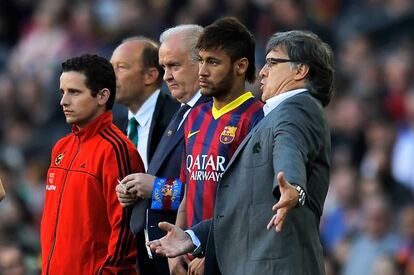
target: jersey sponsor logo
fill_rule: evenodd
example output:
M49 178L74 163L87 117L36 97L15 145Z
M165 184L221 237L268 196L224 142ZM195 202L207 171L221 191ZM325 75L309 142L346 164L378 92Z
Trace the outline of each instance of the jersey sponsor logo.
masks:
M232 126L226 125L228 126L225 126L221 134L220 135L220 142L224 144L228 144L232 142L234 139L236 134L237 128L238 127Z
M56 164L54 165L59 165L61 162L64 156L64 153L60 153L55 159L54 163Z
M54 185L55 174L54 172L50 172L48 176L48 181L46 185L46 190L49 191L55 191L57 187L55 186L57 185Z
M225 168L225 164L226 158L222 156L204 155L196 155L198 156L187 155L186 164L187 171L188 171L190 176L190 180L208 180L219 181L221 178Z
M190 131L188 134L187 138L189 138L195 135L201 131L199 130L192 132Z
M46 190L49 191L56 191L57 188L56 185L51 184L47 184L46 186Z

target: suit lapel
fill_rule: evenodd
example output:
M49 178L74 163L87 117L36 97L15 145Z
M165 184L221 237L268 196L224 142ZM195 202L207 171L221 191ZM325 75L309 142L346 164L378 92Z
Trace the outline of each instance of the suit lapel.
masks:
M166 158L170 153L184 137L184 126L185 120L180 128L176 131L172 137L167 137L168 132L164 132L162 139L158 145L156 150L150 163L148 169L148 173L155 175ZM193 108L197 106L210 100L210 97L201 96L194 106ZM168 131L168 126L165 130ZM162 150L159 148L165 148ZM165 144L167 141L168 145Z
M225 172L227 171L237 157L249 141L254 134L261 128L264 123L263 120L266 118L263 118L263 119L256 124L256 125L248 134L243 140L236 150L229 162L225 170Z
M276 114L275 110L278 109L283 102L276 107L266 116L261 119L257 124L249 133L244 139L237 149L236 150L229 162L225 171L231 166L235 159L243 149L248 142L251 138L253 134L254 134L263 127L263 126L270 118Z
M180 127L177 132L176 131L172 137L168 137L166 133L165 132L155 152L148 168L148 173L153 174L153 175L157 174L159 169L165 160L166 158L170 153L177 145L183 138L184 132L183 127ZM164 148L164 150L159 150L159 148Z

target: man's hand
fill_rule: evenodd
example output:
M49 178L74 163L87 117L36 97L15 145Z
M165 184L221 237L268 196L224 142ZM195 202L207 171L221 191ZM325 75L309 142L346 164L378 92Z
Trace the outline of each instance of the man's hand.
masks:
M188 274L191 275L203 275L204 273L205 258L196 258L190 262L188 270Z
M283 172L278 172L277 179L279 183L280 194L280 199L272 208L273 211L276 211L276 213L271 219L268 225L267 224L267 229L270 230L274 224L276 232L281 232L283 224L289 210L297 205L299 198L299 193L289 182L285 180Z
M189 258L185 255L181 255L174 258L168 258L168 261L170 272L171 275L187 275L187 271L189 262L190 262Z
M135 193L129 192L127 191L126 187L122 183L118 181L119 182L115 189L118 200L120 203L122 207L127 207L135 204L136 201L138 197L137 197Z
M189 235L177 226L166 222L160 222L158 227L167 232L166 236L160 239L147 242L147 245L150 246L151 250L159 255L164 256L171 258L191 252L195 249L195 247Z
M121 184L124 184L128 192L133 193L135 193L138 197L143 198L151 198L152 196L153 185L155 180L155 177L151 175L142 173L137 173L128 175L123 179L122 178Z

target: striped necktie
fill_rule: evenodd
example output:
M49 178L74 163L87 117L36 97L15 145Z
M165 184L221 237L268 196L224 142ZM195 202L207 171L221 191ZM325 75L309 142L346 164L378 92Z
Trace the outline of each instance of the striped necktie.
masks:
M138 141L138 130L137 128L139 124L135 118L136 117L131 117L128 124L128 138L132 141L135 146L136 147L137 147Z

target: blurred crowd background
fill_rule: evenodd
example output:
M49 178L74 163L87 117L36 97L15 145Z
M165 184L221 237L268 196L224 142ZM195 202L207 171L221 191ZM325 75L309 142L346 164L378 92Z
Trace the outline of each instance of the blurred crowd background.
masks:
M414 41L414 1L410 0L98 0L80 1L58 0L0 0L0 175L7 191L7 197L0 205L0 274L38 274L40 261L39 226L42 212L46 173L49 163L50 150L55 141L70 130L66 124L59 103L60 94L58 81L60 65L66 58L84 53L97 53L108 58L121 40L129 36L144 35L156 40L164 29L181 23L194 23L205 26L223 15L233 15L247 25L254 35L257 43L257 68L264 64L264 45L273 32L294 29L310 29L333 47L336 57L336 85L334 98L326 111L332 134L332 163L330 188L321 223L321 238L325 250L327 274L364 275L414 274ZM249 88L259 97L260 91L256 83ZM123 112L118 105L117 112Z

